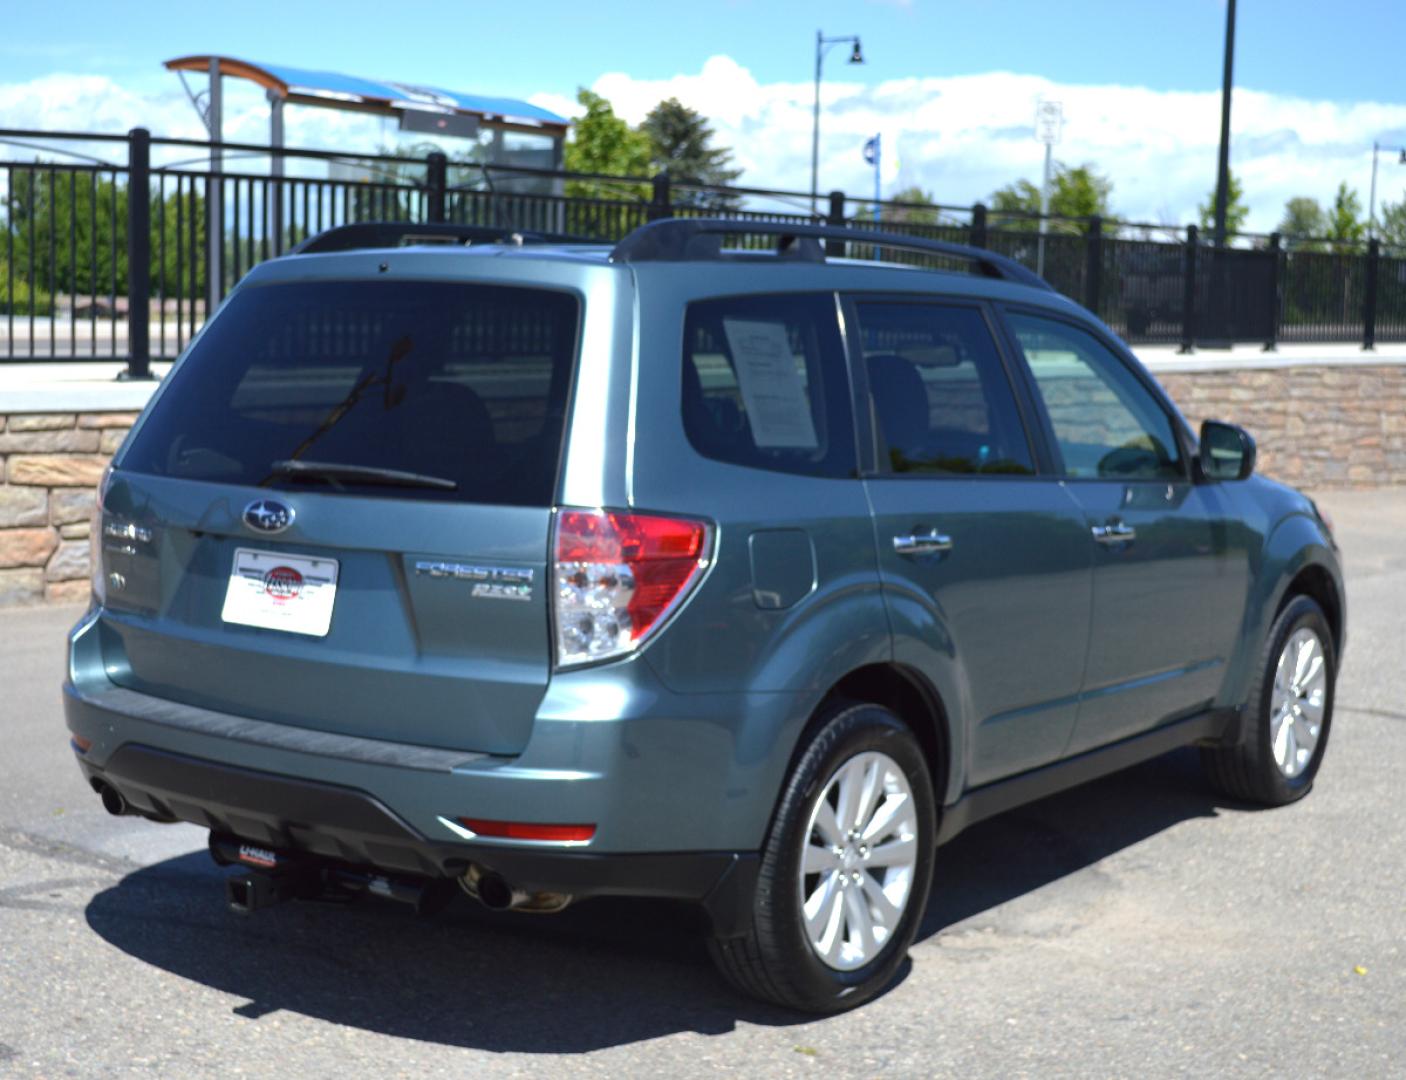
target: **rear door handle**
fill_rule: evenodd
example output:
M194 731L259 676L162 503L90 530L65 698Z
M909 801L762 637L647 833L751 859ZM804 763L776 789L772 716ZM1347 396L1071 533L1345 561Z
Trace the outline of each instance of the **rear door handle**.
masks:
M1095 540L1103 544L1111 545L1129 543L1136 539L1136 529L1122 522L1115 521L1105 525L1096 525L1092 527L1092 534Z
M911 534L893 536L894 552L907 556L919 556L945 553L953 548L952 538L935 530L920 532L916 531Z

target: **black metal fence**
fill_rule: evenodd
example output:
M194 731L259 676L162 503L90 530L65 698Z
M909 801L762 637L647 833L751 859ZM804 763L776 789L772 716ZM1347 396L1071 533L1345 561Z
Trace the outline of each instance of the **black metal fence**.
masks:
M971 207L872 204L833 192L813 211L805 193L672 182L667 176L642 179L451 162L438 152L417 158L302 150L155 138L139 128L125 136L0 130L0 146L12 153L0 166L0 360L114 359L127 361L132 375L145 375L151 360L173 359L247 270L327 227L362 221L452 222L556 233L609 243L649 220L672 216L722 216L738 221L737 244L760 247L771 240L746 234L747 221L826 222L965 243L1001 252L1042 273L1054 287L1088 307L1130 342L1190 346L1242 343L1406 341L1406 252L1325 240L1282 243L1278 236L1240 235L1223 251L1207 245L1196 230L1089 219L1048 218L1042 235L1038 218ZM897 253L852 245L851 258L900 257Z

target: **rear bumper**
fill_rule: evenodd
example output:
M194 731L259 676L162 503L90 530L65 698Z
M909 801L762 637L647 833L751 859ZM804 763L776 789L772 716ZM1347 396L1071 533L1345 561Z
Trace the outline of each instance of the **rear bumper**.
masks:
M89 782L99 781L118 790L132 807L147 815L181 820L273 848L386 871L434 877L459 877L471 862L501 875L516 888L532 892L562 892L581 898L609 895L666 898L697 902L706 909L717 933L727 937L742 932L755 885L757 861L755 854L734 852L606 854L585 851L480 845L430 840L369 793L351 788L217 763L134 743L124 743L100 766L79 756L79 765Z

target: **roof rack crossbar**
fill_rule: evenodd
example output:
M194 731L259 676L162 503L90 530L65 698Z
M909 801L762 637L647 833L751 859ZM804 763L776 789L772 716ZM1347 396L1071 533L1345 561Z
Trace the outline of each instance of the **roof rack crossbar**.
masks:
M1053 291L1053 287L1034 272L1007 256L967 245L826 224L697 218L693 219L662 219L637 227L615 246L610 257L613 262L645 262L703 260L722 257L721 238L725 235L764 235L778 237L777 255L821 262L826 258L825 249L818 240L953 257L971 261L986 276Z
M591 243L583 238L568 235L511 228L440 223L385 222L364 222L337 226L307 238L288 251L289 255L324 253L373 248L399 247L414 243L459 245L486 244L521 245L544 243Z

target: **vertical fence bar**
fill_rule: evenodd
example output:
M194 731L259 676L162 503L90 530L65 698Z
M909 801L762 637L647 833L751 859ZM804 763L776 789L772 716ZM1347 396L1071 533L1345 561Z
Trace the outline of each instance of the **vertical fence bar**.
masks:
M1196 272L1198 241L1198 228L1194 224L1187 227L1187 238L1185 244L1184 288L1183 299L1181 344L1179 349L1180 353L1191 353L1194 349L1195 331Z
M69 355L70 359L77 357L76 324L77 262L77 171L70 171L68 199L69 263L68 285L69 305L68 314L70 346Z
M988 243L987 220L987 207L981 203L977 203L972 206L971 214L970 237L969 242L971 246L986 249Z
M845 224L845 217L846 197L843 191L836 190L829 193L829 211L826 223L832 226L843 228ZM838 240L827 240L825 244L827 257L844 257L846 245L844 241Z
M651 201L647 211L647 220L651 221L671 218L673 214L671 203L671 179L667 170L653 177Z
M1096 315L1100 314L1102 291L1103 265L1103 222L1101 216L1095 215L1090 219L1086 242L1085 307Z
M48 236L48 255L47 282L49 297L49 335L50 339L49 358L55 358L57 353L56 336L57 312L57 239L58 223L56 189L56 170L51 167L48 172L48 205L49 209Z
M98 172L94 171L90 176L89 218L90 230L89 258L88 269L90 297L89 315L90 343L90 355L97 357L96 327L98 315L97 310L97 280L98 276L97 245L98 220L97 215L97 206L100 188Z
M1263 351L1276 351L1282 307L1280 299L1281 272L1283 255L1281 248L1281 235L1276 232L1269 236L1268 251L1272 260L1269 274L1270 309L1272 313L1269 333L1263 347Z
M174 229L175 251L175 269L174 280L176 295L176 349L178 353L183 349L185 311L184 252L184 178L178 173L175 179L175 225Z
M445 221L445 199L447 183L447 158L442 152L434 151L426 157L426 220L431 223L440 223Z
M157 232L158 242L157 275L157 288L159 319L159 336L158 355L164 358L166 354L166 267L167 263L166 242L166 218L165 173L157 176L157 211L158 215Z
M151 379L149 342L151 246L150 223L150 134L146 128L133 128L129 134L129 159L127 213L128 338L128 361L126 379Z
M14 357L14 292L16 273L14 263L14 200L15 170L9 167L6 171L6 193L7 203L6 226L6 284L7 340L7 357Z
M1365 276L1363 307L1363 349L1369 351L1375 348L1377 308L1378 276L1380 257L1380 241L1375 237L1369 240Z

